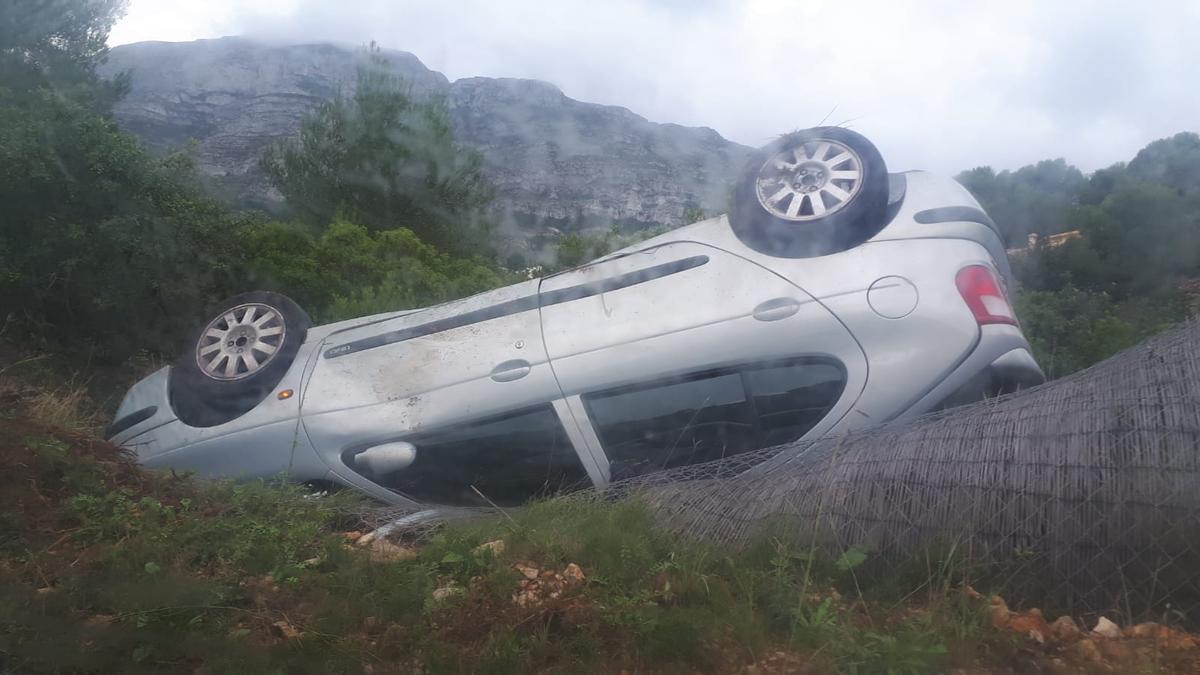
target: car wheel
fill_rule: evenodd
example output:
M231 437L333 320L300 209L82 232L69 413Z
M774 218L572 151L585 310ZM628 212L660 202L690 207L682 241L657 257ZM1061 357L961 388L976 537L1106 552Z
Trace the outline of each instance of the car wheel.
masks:
M180 420L192 426L212 426L230 421L250 410L269 395L290 368L311 324L311 319L296 303L282 294L257 291L238 295L224 302L211 318L193 337L185 354L175 363L170 375L171 404Z
M874 145L859 133L839 127L818 127L788 134L753 154L736 186L730 224L741 240L755 250L780 257L813 257L838 252L863 242L883 228L888 198L888 176L885 163Z

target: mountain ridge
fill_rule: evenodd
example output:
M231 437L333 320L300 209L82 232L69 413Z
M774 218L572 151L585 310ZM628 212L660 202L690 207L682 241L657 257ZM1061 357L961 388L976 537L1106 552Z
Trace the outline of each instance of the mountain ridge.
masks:
M724 211L733 180L752 149L727 140L711 128L652 122L625 107L577 101L549 82L516 78L465 77L452 81L406 51L381 51L418 98L438 96L446 100L457 139L482 152L485 173L496 187L495 216L502 238L519 249L548 228L571 230L617 225L628 229L682 224L688 211ZM257 166L263 150L273 140L295 134L304 116L338 92L351 90L363 51L328 43L268 44L239 36L189 42L144 42L114 47L102 71L106 76L127 71L131 76L131 91L113 110L118 122L154 150L166 151L190 145L201 172L216 179L238 202L278 209L282 200Z

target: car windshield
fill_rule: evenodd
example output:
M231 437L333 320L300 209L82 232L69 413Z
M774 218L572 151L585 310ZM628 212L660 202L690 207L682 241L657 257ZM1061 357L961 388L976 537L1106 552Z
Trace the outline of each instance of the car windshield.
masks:
M679 673L1200 672L1200 251L1200 4L1193 0L1144 3L771 0L458 0L0 0L0 672Z

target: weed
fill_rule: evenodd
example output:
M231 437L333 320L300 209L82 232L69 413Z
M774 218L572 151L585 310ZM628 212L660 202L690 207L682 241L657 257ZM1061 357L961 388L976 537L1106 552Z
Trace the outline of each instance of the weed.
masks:
M73 379L66 384L55 389L38 391L24 402L24 411L29 418L47 425L98 433L104 424L104 416L92 401L85 385L75 383Z
M670 535L657 527L649 509L635 499L618 502L580 499L541 502L509 512L510 518L457 522L441 528L412 559L383 563L344 543L337 530L360 505L351 494L308 500L301 488L270 482L210 482L140 472L119 451L76 435L54 434L0 420L0 515L0 547L0 669L22 672L88 671L347 672L372 664L377 671L478 672L583 672L620 669L660 671L737 669L774 649L798 654L797 669L906 673L934 670L953 657L946 645L967 650L988 635L980 603L963 593L953 550L896 566L854 546L829 557L796 527L781 522L741 549L719 549ZM585 570L586 582L531 606L512 602L524 577L513 568L519 563L554 572L573 562ZM861 588L856 575L878 563L911 573L910 588L875 582ZM893 597L891 608L921 600L921 613L868 617L861 607L870 594ZM451 600L433 601L434 589L452 586L461 589ZM478 546L498 538L506 542L499 554Z
M873 631L864 631L855 639L846 642L845 654L839 661L840 668L845 672L853 674L864 673L883 673L889 675L918 675L937 671L947 653L946 647L929 634L917 631L903 631L896 633L884 633Z

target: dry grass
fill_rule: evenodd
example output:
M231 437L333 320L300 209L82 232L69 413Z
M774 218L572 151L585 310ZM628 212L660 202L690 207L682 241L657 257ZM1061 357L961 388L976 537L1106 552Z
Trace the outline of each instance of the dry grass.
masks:
M92 400L85 385L77 383L73 380L55 389L35 391L22 405L22 415L30 419L51 426L78 430L97 435L102 431L105 419Z
M77 374L70 377L62 384L47 386L41 373L31 372L22 366L35 363L39 360L35 357L15 362L6 367L0 368L0 414L12 417L19 417L49 426L77 430L96 435L103 429L106 417L91 396L88 386L88 380Z

